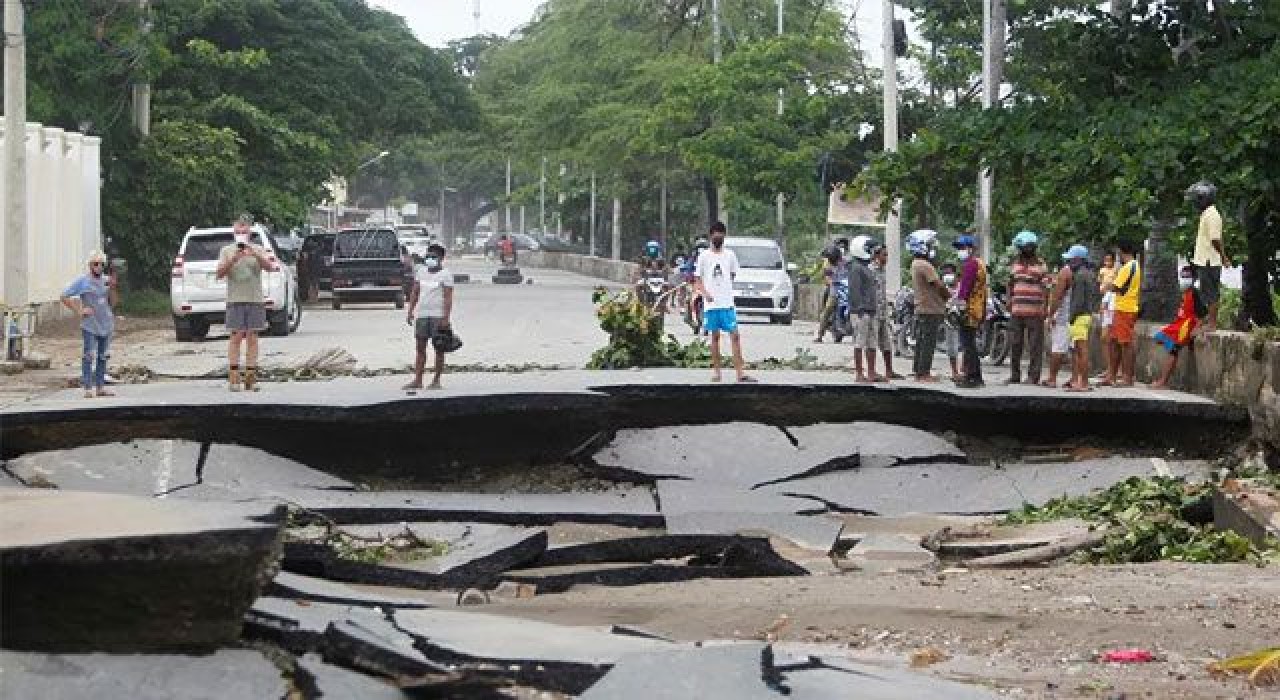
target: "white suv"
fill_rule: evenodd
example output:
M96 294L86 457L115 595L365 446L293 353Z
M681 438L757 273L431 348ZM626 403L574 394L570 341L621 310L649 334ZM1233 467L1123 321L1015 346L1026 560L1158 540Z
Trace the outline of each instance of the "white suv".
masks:
M171 278L171 304L177 341L204 340L212 324L225 323L226 301L226 281L217 279L216 270L221 250L235 241L231 227L198 229L193 227L187 231L172 265ZM251 243L264 247L270 257L280 263L277 271L263 273L263 290L268 319L268 330L271 335L284 336L296 330L300 324L302 309L299 300L296 280L292 268L281 260L280 250L273 238L261 225L255 225L251 231Z
M734 252L739 261L740 271L733 283L735 304L739 315L767 315L771 323L790 325L794 314L794 287L789 273L795 270L794 265L788 265L776 241L767 238L741 237L730 236L725 239L725 247Z

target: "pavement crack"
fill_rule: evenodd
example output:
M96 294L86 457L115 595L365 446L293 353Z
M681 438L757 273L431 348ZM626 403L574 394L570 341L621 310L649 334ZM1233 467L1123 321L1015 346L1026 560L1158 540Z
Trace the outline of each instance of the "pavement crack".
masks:
M791 432L787 426L777 425L775 427L784 434L793 447L799 449L800 447L800 440Z
M769 689L783 696L789 696L793 690L786 685L786 679L781 670L775 664L775 654L772 644L764 646L761 652L761 680Z

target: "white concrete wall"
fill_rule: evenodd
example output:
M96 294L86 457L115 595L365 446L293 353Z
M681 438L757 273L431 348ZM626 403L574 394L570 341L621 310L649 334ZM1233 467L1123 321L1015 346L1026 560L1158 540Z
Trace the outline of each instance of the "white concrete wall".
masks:
M0 304L29 303L41 304L55 301L71 279L85 271L85 261L90 250L102 248L100 205L100 138L29 123L26 130L27 228L27 259L28 287L26 300L0 299ZM0 260L6 255L3 217L0 217ZM7 186L0 167L0 197ZM0 296L4 288L4 268L0 265ZM0 132L0 146L7 136Z

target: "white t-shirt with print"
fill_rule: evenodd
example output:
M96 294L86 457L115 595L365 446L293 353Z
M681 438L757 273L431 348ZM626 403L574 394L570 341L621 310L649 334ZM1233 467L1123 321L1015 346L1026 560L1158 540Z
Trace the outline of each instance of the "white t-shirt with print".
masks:
M702 251L699 255L695 274L702 282L712 299L705 302L705 309L709 310L734 308L733 281L740 269L738 259L733 251L726 248L718 252L710 249Z
M418 304L415 310L415 318L444 318L444 289L454 287L454 279L451 272L443 268L434 272L430 271L423 265L417 267L415 276L419 286Z

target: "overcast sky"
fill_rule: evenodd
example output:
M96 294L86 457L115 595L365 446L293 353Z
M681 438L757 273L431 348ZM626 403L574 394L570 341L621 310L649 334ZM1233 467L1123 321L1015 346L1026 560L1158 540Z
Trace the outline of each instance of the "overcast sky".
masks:
M491 33L505 36L518 27L530 21L543 0L478 0L480 14L478 26L474 16L477 0L370 0L370 4L381 7L405 17L409 26L423 42L431 46L442 47L451 40L472 36L478 33ZM862 41L862 49L876 57L878 64L880 34L881 0L838 0L843 13L857 12L857 24Z

